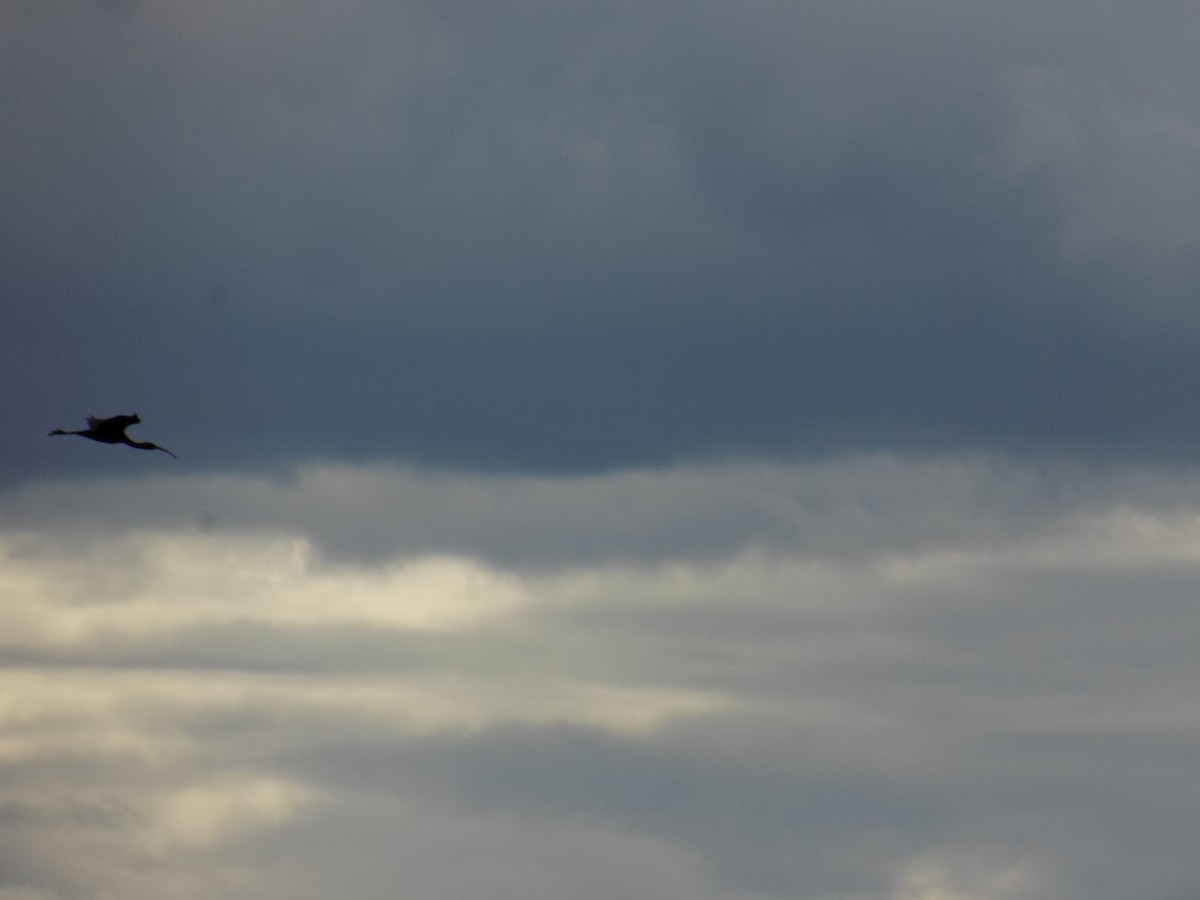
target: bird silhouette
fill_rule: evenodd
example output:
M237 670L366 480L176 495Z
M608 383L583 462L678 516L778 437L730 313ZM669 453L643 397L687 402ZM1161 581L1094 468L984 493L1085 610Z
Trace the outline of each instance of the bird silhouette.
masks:
M166 453L176 459L175 454L165 448L150 442L138 442L130 439L125 432L128 427L141 422L140 416L136 413L131 416L127 415L120 415L102 419L91 416L87 418L88 428L83 430L67 431L59 428L49 432L49 436L64 435L78 435L99 442L109 444L125 444L134 448L145 450L158 450Z

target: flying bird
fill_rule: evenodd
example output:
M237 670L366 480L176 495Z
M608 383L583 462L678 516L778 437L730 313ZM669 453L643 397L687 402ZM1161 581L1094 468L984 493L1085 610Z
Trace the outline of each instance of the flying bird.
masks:
M49 436L64 435L77 435L106 444L124 444L141 450L159 450L177 459L176 455L165 448L150 442L138 442L130 439L125 432L128 427L141 422L140 416L136 413L131 416L120 415L102 419L91 416L87 418L88 428L83 430L67 431L59 428L49 432Z

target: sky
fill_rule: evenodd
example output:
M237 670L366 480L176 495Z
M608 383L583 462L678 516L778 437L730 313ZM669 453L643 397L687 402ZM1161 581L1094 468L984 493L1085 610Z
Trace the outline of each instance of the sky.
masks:
M342 0L3 0L0 16L0 388L8 425L0 436L0 900L1044 900L1186 900L1200 895L1200 660L1200 466L1200 304L1200 11L1182 2L905 0L836 2ZM136 411L131 438L161 443L179 458L46 433Z

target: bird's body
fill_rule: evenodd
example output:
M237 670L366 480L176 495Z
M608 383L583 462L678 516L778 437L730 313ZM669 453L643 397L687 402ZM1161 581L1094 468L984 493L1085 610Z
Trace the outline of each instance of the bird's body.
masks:
M103 419L91 416L88 417L88 429L70 431L55 429L49 433L50 436L63 435L79 435L98 442L109 444L124 444L137 449L162 451L175 458L175 454L165 448L150 442L139 442L131 440L125 432L129 426L140 423L140 418L136 413L131 416L121 415Z

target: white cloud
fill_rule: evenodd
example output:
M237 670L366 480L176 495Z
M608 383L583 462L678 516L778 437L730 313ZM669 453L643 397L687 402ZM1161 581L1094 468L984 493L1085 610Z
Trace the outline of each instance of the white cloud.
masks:
M738 900L750 894L938 900L1025 900L1050 883L1071 900L1088 896L1080 871L1115 864L1112 898L1138 879L1167 881L1142 862L1167 826L1189 832L1178 806L1190 802L1195 740L1194 582L1200 575L1200 495L1192 478L1167 471L1015 466L984 460L874 458L788 466L728 466L576 479L421 477L405 470L336 468L305 470L290 484L200 477L139 481L135 505L112 506L129 484L32 485L3 499L11 530L0 537L3 653L0 700L0 817L11 823L0 857L22 856L20 889L73 898L95 883L138 900L169 881L184 898L252 887L262 896L318 897L346 884L361 898L384 897L407 871L434 897L683 896ZM352 546L357 509L371 526L394 529L405 552L363 563L315 549L314 536ZM224 507L216 527L198 528L192 510ZM510 531L549 548L519 551ZM468 854L464 867L430 863ZM114 527L95 527L116 507Z
M301 806L312 799L312 790L276 779L244 776L238 777L226 776L212 783L190 786L155 799L153 813L146 825L146 841L167 853L175 843L191 847L200 847L242 839L247 831L280 825L293 817Z
M977 858L967 857L951 861L926 859L914 860L906 865L891 900L1026 900L1046 896L1045 889L1026 867L1017 865L991 866Z

